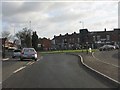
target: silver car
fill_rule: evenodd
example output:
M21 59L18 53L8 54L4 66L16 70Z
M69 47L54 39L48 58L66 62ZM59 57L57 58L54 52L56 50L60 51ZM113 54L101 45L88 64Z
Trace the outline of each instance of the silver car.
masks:
M115 48L115 46L111 45L105 45L99 48L100 51L105 51L114 50Z
M35 49L33 48L23 48L21 52L21 55L20 60L27 59L34 59L36 62L37 58L37 53Z
M17 49L18 50L14 50L13 53L12 58L20 58L21 54L21 50Z

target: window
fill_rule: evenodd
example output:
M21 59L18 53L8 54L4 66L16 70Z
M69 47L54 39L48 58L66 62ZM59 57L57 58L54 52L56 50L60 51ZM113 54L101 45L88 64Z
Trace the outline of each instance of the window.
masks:
M73 41L74 43L74 39L73 37Z
M97 38L98 42L100 39L100 35L98 35Z
M71 43L71 38L69 40Z
M78 39L78 44L79 42L79 37Z
M108 40L110 40L110 35L107 35L106 38Z
M96 39L94 35L93 37L93 41L96 41Z

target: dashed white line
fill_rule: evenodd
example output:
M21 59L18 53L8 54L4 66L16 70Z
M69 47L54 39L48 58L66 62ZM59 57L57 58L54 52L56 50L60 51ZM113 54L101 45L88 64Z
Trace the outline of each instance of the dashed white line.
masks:
M32 62L28 65L31 65L35 63L36 62Z
M24 66L14 71L13 73L16 73L20 71L26 67L27 66Z
M32 63L30 62L25 65L30 65Z
M94 58L103 63L105 63L113 66L118 68L119 66L120 68L120 66L115 65L104 61L99 60L98 58L94 56L94 52L93 51L92 55Z
M14 71L13 73L17 73L18 72L27 67L25 66L22 67ZM36 62L30 62L25 65L31 65L35 63ZM41 59L36 60L39 61ZM42 56L41 58L43 58Z

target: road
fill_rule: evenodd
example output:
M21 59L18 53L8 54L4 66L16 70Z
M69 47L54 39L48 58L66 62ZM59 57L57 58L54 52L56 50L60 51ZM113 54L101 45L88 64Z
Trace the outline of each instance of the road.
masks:
M72 55L62 54L47 54L49 55L44 55L41 59L35 62L33 61L24 61L14 60L4 61L3 64L3 84L2 82L3 88L108 88L115 87L110 84L110 83L106 81L102 78L96 75L95 73L91 72L82 66L78 57ZM22 67L24 68L21 68Z

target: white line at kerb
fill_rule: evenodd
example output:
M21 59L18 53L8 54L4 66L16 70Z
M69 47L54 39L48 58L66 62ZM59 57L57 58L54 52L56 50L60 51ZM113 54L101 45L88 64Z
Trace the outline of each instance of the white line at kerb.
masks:
M120 66L117 66L117 65L106 62L102 61L96 57L95 56L93 51L92 55L94 58L103 63L111 65L118 68Z
M115 82L119 84L120 84L120 82L104 74L96 70L84 63L83 58L80 54L79 56L81 59L82 64L87 67L93 71L94 71L99 74Z
M13 73L16 73L20 71L26 67L27 66L24 66L14 71Z

